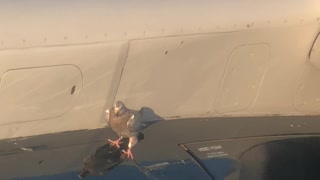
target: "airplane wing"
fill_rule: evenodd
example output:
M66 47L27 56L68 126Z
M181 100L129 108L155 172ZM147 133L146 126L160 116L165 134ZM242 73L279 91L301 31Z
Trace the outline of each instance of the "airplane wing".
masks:
M137 110L145 106L144 115L150 126L143 131L146 138L134 147L135 161L120 165L105 176L123 179L130 177L153 179L246 179L260 179L260 175L271 171L280 176L282 171L276 171L275 167L293 167L283 170L285 178L293 179L292 175L305 179L319 176L310 170L317 166L307 160L318 157L314 152L318 150L317 134L319 130L317 121L320 114L320 65L319 61L320 43L319 37L320 15L320 2L316 0L280 0L258 1L253 0L169 1L89 1L12 0L0 1L0 179L25 178L55 179L76 177L81 168L83 159L105 144L107 138L115 137L110 128L105 128L105 111L117 100L121 100L129 107ZM302 167L310 167L308 170L300 171ZM275 179L269 174L265 179Z

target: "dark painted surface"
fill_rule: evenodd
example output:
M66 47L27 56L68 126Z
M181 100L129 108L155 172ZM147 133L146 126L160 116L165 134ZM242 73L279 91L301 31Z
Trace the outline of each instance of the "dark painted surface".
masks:
M223 180L236 179L245 180L252 179L256 180L285 179L295 180L302 179L320 179L320 135L313 135L309 136L303 135L288 135L284 136L280 136L258 137L248 138L230 139L186 144L185 146L188 150L203 166L214 178L216 180Z
M273 141L263 144L258 145L247 151L241 156L240 160L241 164L240 177L241 180L251 179L276 180L290 179L291 180L320 180L320 137L310 137L308 138L297 138Z
M211 179L196 161L189 159L186 160L174 161L149 162L144 162L140 164L142 171L144 171L146 175L147 174L150 179L155 179L164 180L168 179L177 180L194 179L209 180Z
M133 149L133 153L135 158L135 163L128 161L116 168L105 176L112 179L121 177L111 174L117 172L122 175L125 174L134 177L146 176L150 179L175 179L178 177L198 177L211 178L207 173L179 144L184 144L208 141L222 140L236 138L241 138L280 135L293 135L312 134L320 132L320 123L318 115L311 117L253 117L231 118L205 118L181 119L166 121L161 121L152 125L143 131L146 138ZM8 179L17 177L42 178L70 176L77 175L82 166L83 159L94 152L97 148L105 143L107 138L116 139L116 135L108 128L103 129L68 132L30 137L22 139L16 139L2 140L0 143L0 171L1 179ZM216 163L216 167L227 167L221 169L221 173L229 173L232 169L227 169L229 162L222 161ZM157 170L148 169L151 167L157 167L159 164L164 167ZM244 147L240 144L235 144L235 148L239 148Z
M89 176L91 175L86 176L85 179L87 180L91 180L120 179L120 180L131 179L134 177L134 179L144 180L148 180L149 178L138 169L134 166L128 165L122 165L120 166L115 168L107 174L103 175ZM78 171L74 171L74 172L63 173L59 174L43 176L34 177L20 178L18 179L27 180L56 180L60 179L65 180L79 180L78 176L79 172Z

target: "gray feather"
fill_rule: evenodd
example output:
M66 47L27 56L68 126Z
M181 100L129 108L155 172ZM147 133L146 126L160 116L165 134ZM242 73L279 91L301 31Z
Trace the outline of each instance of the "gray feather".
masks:
M109 128L110 126L110 122L109 124L110 118L110 109L108 109L105 111L106 123Z
M132 115L128 121L127 123L127 127L129 131L134 132L138 132L142 130L143 125L142 121L142 117L139 112L135 111L132 111Z

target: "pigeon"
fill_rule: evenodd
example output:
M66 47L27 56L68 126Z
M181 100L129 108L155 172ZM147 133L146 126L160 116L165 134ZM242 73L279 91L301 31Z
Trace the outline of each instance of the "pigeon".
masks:
M119 139L113 141L109 139L108 140L111 144L119 148L120 141L124 138L129 138L128 149L127 151L123 151L129 158L133 159L133 156L131 151L132 147L136 145L138 142L138 138L137 138L140 131L146 126L142 117L143 113L143 108L139 111L132 110L127 108L122 101L117 101L113 106L112 108L106 110L106 118L107 126L111 127L119 136Z
M116 167L116 166L120 164L126 159L127 159L127 155L122 152L122 150L124 150L128 149L128 146L129 138L124 138L120 141L123 142L118 148L109 143L103 145L98 148L97 149L94 154L91 155L84 159L84 166L78 176L81 179L85 178L88 174L93 175L102 175ZM138 137L138 141L140 141L144 139L144 135L143 133L139 133L137 137Z

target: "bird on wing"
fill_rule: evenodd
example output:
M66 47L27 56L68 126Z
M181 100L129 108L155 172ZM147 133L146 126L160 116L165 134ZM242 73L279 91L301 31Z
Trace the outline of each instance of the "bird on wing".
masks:
M108 140L113 146L120 147L121 140L124 138L129 138L128 149L123 151L129 158L133 159L133 156L131 150L138 142L138 136L140 131L146 126L142 117L143 110L137 111L129 109L125 106L123 102L119 101L117 101L113 106L112 108L106 110L106 121L107 125L113 129L119 136L120 137L116 140L112 140L108 139Z

